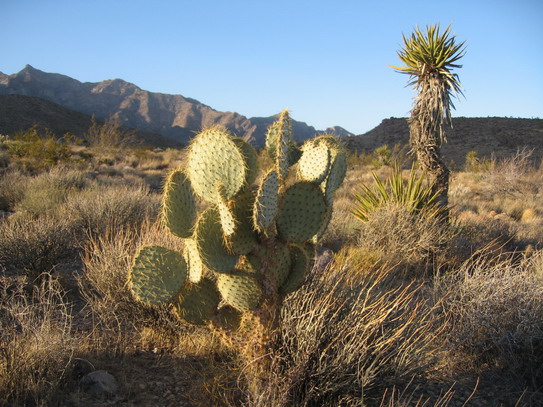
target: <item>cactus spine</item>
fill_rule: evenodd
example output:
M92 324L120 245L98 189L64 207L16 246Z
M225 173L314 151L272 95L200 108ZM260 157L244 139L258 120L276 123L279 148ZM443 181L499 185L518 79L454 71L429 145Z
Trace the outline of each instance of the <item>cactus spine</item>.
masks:
M259 177L258 158L253 147L218 126L199 133L189 145L186 168L178 169L169 176L165 189L163 203L163 220L172 233L186 241L183 255L156 246L144 248L136 255L130 277L130 286L135 299L154 305L165 303L172 305L176 315L190 323L209 326L222 332L236 330L251 343L252 357L265 354L270 336L279 323L278 316L284 297L301 287L307 275L314 252L311 242L322 236L331 216L334 193L342 182L346 171L346 155L338 140L330 136L321 136L306 142L300 151L291 139L292 128L289 113L285 110L267 132L266 149L273 161L273 167ZM196 209L196 198L208 203L208 208L198 215ZM298 179L288 176L293 167Z

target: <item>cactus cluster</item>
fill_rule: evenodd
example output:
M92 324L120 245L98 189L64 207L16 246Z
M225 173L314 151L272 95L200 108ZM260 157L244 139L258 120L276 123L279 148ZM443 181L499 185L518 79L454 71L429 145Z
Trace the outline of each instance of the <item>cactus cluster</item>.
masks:
M143 247L136 255L129 278L129 286L136 299L151 305L170 304L177 315L189 323L216 326L226 330L237 330L244 321L250 320L253 327L256 315L262 324L271 326L284 296L298 289L304 282L314 254L315 241L323 234L331 217L334 194L346 174L346 154L335 137L323 136L308 140L299 150L292 141L290 116L285 110L276 122L271 125L266 136L266 149L273 163L267 173L260 172L257 152L251 145L218 127L204 130L194 138L188 148L186 166L170 173L165 185L162 203L162 216L164 223L173 234L184 239L184 252L180 253L158 246ZM198 207L206 207L200 214Z

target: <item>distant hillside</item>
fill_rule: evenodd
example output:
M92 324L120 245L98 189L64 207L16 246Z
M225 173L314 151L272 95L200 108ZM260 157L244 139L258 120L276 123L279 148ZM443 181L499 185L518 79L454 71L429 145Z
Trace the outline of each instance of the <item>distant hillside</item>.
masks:
M499 118L501 117L473 118L458 117L453 119L453 128L446 132L447 141L442 150L446 161L453 161L459 165L463 165L466 154L470 151L476 151L480 157L489 157L493 155L499 158L509 156L518 149L524 147L534 150L534 157L541 160L543 153L543 119ZM392 146L398 143L406 146L409 142L409 130L406 118L390 118L384 120L375 128L364 134L346 138L350 150L369 151L385 144Z
M83 83L62 74L45 73L28 65L22 71L12 75L0 74L0 94L17 94L38 97L49 100L67 108L103 119L113 117L126 126L160 134L178 141L185 143L203 128L213 125L223 125L236 135L254 139L254 145L263 146L266 128L274 121L276 117L256 118L249 119L237 113L217 111L195 100L183 96L149 92L120 79L108 80L97 83ZM304 140L313 136L317 130L302 122L294 122L294 134L297 140Z
M91 117L87 115L73 110L67 109L55 103L40 98L20 95L0 95L0 134L12 135L17 132L26 130L35 125L42 130L48 129L58 136L61 136L68 132L81 137L88 129L92 123ZM173 147L180 145L172 140L156 134L138 130L134 130L133 132L137 141L159 147Z

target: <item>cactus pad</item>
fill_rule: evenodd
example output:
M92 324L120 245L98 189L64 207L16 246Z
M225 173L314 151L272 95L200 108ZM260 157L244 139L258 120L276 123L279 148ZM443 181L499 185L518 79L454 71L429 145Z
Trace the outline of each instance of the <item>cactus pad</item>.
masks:
M217 280L217 286L225 303L233 307L239 311L244 312L251 311L258 307L262 296L262 291L256 274L235 268L230 274L219 274Z
M255 200L253 211L253 220L255 228L264 233L272 224L276 217L278 209L278 199L279 179L276 171L272 170L266 174L259 187Z
M333 213L333 207L329 205L325 214L324 220L320 228L314 236L313 235L312 241L315 243L322 239L332 219Z
M292 243L302 243L312 238L319 230L324 221L327 208L323 195L319 188L315 184L305 181L301 181L290 186L285 192L281 199L279 213L276 220L278 233L282 238Z
M292 245L290 248L290 253L292 265L291 270L285 282L280 288L280 292L283 294L288 294L300 288L304 281L309 268L310 259L306 251L302 246Z
M264 247L256 253L256 262L252 256L248 256L249 262L257 271L261 269L267 272L272 276L277 288L283 284L288 276L291 268L291 258L288 247L284 244L280 242L275 242L273 247Z
M165 224L174 235L184 238L191 236L193 226L196 220L196 202L192 187L185 173L180 169L169 174L165 184L162 202L162 217Z
M205 266L213 271L220 273L227 273L231 271L237 262L237 256L230 254L223 245L223 236L220 221L220 217L218 209L212 207L203 212L198 220L193 237L196 243L202 262Z
M239 147L243 155L247 168L245 184L247 186L251 185L255 181L258 174L259 165L258 164L258 155L254 147L240 138L235 137L231 140Z
M220 301L220 295L213 281L204 278L197 284L188 284L181 292L178 300L173 307L179 317L189 323L197 325L206 325L213 317Z
M149 305L160 305L172 301L178 294L182 288L187 278L187 265L182 255L174 251L158 246L148 246L140 249L135 258L129 277L129 286L135 298Z
M266 136L266 148L270 156L276 163L276 167L280 179L286 178L290 164L289 159L289 152L291 144L291 135L292 131L291 120L289 116L288 110L284 109L281 113L277 121L274 122L268 129Z
M233 212L231 210L225 197L225 193L224 186L221 184L217 186L217 190L219 197L219 201L217 205L220 217L220 221L224 235L229 236L235 232L236 228L236 223Z
M226 237L226 243L227 247L232 253L242 255L251 252L258 243L256 234L253 229L252 220L252 211L254 204L254 194L250 189L246 189L238 194L235 199L230 202L230 209L233 215L236 226L234 233Z
M300 177L304 180L317 183L317 184L322 182L328 174L330 163L330 149L326 143L316 143L310 140L304 143L302 155L298 163L298 172Z
M247 168L243 153L231 136L223 129L215 127L199 133L192 141L189 150L187 164L187 173L196 194L206 201L217 204L220 200L217 188L220 183L224 186L225 198L228 200L235 196L246 182Z
M204 275L205 269L199 254L196 242L192 239L185 239L184 243L185 243L183 255L188 266L188 278L190 282L194 283L198 283Z
M331 206L335 192L339 187L342 183L346 175L347 169L347 157L344 151L336 149L332 149L331 164L329 173L325 181L321 185L327 204Z

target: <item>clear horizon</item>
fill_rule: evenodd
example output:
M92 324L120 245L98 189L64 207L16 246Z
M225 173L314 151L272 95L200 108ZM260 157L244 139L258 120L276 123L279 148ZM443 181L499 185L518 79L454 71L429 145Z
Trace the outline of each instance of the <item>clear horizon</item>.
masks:
M228 1L211 0L200 2L159 0L152 4L142 1L91 2L67 1L7 0L2 5L4 20L0 28L1 73L10 74L18 72L28 64L39 70L66 75L85 83L120 78L148 91L184 95L220 111L232 111L248 117L267 117L289 107L295 120L302 121L320 130L333 126L340 126L355 134L366 133L387 117L408 117L415 92L406 86L408 77L395 72L389 65L398 65L397 52L402 42L402 33L408 35L414 27L440 23L443 29L449 24L458 41L466 41L466 55L460 62L464 67L455 71L460 77L465 97L455 101L454 117L510 117L541 118L543 110L543 2L537 0L457 2L451 3L443 1L388 2L340 1L334 3L323 1Z

